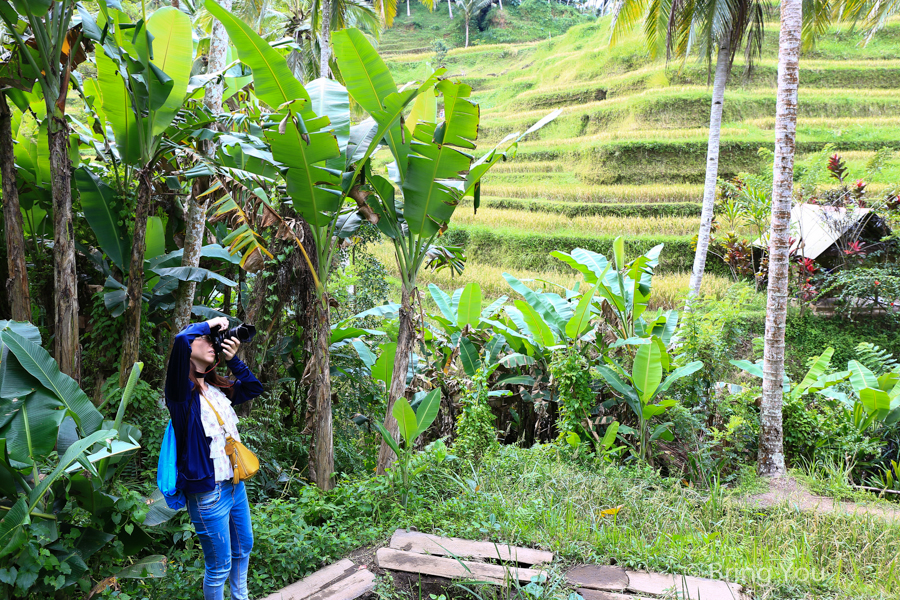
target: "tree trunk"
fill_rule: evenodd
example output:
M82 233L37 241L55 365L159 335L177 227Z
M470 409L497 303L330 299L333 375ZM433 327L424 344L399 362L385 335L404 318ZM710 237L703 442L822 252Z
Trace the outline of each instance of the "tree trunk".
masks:
M689 289L689 300L699 295L706 262L714 213L715 196L718 173L721 123L723 110L725 89L730 70L730 49L728 41L729 34L725 33L726 41L720 46L717 56L711 107L706 170L700 227Z
M329 64L331 53L331 32L332 10L332 0L322 0L321 7L322 12L320 24L320 77L329 78L331 74Z
M207 72L215 72L224 68L227 63L227 51L229 40L225 27L218 20L214 20L207 66ZM204 105L216 114L222 112L222 100L224 88L224 81L209 82L205 89ZM227 11L232 11L232 0L219 0L220 6Z
M331 333L328 305L322 300L315 302L316 336L312 368L312 385L310 399L314 407L313 422L313 446L310 453L310 475L320 489L329 491L333 486L334 459L330 367L329 341Z
M6 231L8 274L6 288L10 306L12 319L16 321L32 321L29 283L25 255L25 244L23 220L18 197L11 121L12 116L5 93L0 92L0 175L2 182L3 209Z
M467 48L469 44L469 20L470 22L469 12L465 12L465 27L466 31L465 46Z
M412 292L403 287L401 305L399 313L399 326L395 359L389 393L384 426L394 439L399 442L399 426L392 413L395 401L406 393L406 381L411 353L415 336L414 314L412 304ZM395 460L395 454L388 444L382 439L377 462L377 474L383 474L385 470Z
M198 197L209 188L209 179L205 177L199 177L193 182L187 217L185 238L181 266L186 267L198 267L205 229L207 203L205 198ZM196 288L196 282L181 281L177 290L173 329L173 336L182 330L190 322L192 309Z
M410 0L407 0L406 6L407 10L407 15L409 18L411 14L410 11Z
M54 209L54 295L55 307L54 356L62 372L80 382L80 364L78 306L71 185L71 164L68 153L68 128L63 115L56 110L54 102L48 133L52 193Z
M802 6L801 0L785 0L781 5L781 21L775 133L775 146L772 223L769 245L769 270L763 369L763 390L760 415L760 436L758 460L758 473L763 476L783 476L785 472L783 446L782 413L784 362L784 341L788 293L790 222L796 129Z
M149 176L149 166L138 171L138 183L137 198L127 290L126 294L127 304L123 340L123 347L119 371L119 387L124 387L132 367L139 357L144 276L144 259L146 248L146 229L150 210L152 183Z
M454 0L447 0L448 7L449 17L452 21L453 17L452 8L452 4Z

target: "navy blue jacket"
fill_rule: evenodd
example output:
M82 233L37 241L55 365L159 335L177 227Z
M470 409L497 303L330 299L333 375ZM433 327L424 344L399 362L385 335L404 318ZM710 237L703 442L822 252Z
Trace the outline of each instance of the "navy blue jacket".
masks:
M176 486L186 494L207 492L215 487L214 467L210 454L210 439L206 435L200 418L200 399L199 394L190 378L191 368L190 357L192 352L191 345L196 337L210 334L209 324L204 322L189 325L176 336L170 359L165 386L165 398L171 417L176 441L178 474ZM240 359L234 357L226 363L235 379L231 401L232 405L238 405L263 393L263 386Z

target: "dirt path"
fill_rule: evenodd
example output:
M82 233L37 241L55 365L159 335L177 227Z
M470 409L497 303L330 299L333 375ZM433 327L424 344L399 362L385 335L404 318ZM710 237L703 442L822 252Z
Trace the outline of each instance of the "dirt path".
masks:
M786 477L772 479L769 484L769 491L759 495L751 496L741 500L742 504L760 508L779 506L786 503L803 511L821 513L838 513L858 515L869 515L879 517L894 522L900 522L900 509L888 508L835 500L835 499L812 494L793 478Z

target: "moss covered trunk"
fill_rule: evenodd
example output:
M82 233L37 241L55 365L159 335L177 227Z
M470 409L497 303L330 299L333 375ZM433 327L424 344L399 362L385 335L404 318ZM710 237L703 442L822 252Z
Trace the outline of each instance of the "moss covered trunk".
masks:
M125 325L123 335L123 347L119 371L119 387L124 388L131 369L139 357L144 276L144 259L146 247L146 231L150 209L152 185L149 168L145 168L138 172L138 185L128 282L126 295L127 307L125 313Z
M55 305L54 356L62 372L80 381L80 361L78 307L71 183L71 164L68 153L68 127L62 112L54 109L48 132L52 196L54 211L54 301Z
M25 257L25 244L23 220L18 197L14 152L11 122L12 116L5 93L0 92L0 177L2 177L2 191L7 253L8 278L6 288L10 306L12 319L16 321L32 321L28 275Z

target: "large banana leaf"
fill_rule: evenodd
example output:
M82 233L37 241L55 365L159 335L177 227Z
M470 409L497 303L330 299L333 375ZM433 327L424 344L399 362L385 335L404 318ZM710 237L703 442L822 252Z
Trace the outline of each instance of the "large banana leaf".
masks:
M597 286L593 286L588 291L584 293L578 304L574 313L566 325L565 330L566 334L569 338L574 340L578 338L588 329L591 317L591 305Z
M645 403L654 395L662 380L663 369L662 364L662 359L659 347L655 344L644 344L639 347L634 360L632 376L634 383L640 394L641 401Z
M86 167L81 167L75 170L75 178L85 217L96 236L103 252L120 268L126 271L130 265L130 251L131 243L124 228L119 225L119 207L116 201L115 191L104 182L91 170Z
M27 537L24 529L30 522L30 514L37 506L51 485L62 476L66 468L79 459L84 452L96 443L104 439L115 438L115 431L101 430L75 443L66 451L53 471L45 476L29 494L27 498L22 495L0 522L0 558L14 552L25 542Z
M147 32L153 36L153 54L152 63L172 79L173 84L164 102L155 112L151 125L154 137L161 134L170 124L183 104L190 77L193 55L193 42L191 21L187 14L173 7L162 7L154 12L147 21Z
M411 148L406 176L403 186L405 203L404 214L411 232L426 237L432 236L448 223L464 190L465 178L474 157L456 148L470 149L474 147L473 140L477 137L479 116L478 106L469 100L470 88L464 85L443 80L437 87L444 95L445 109L445 121L438 125L420 122L416 129Z
M339 83L331 79L319 78L307 84L306 89L311 101L311 109L314 114L328 117L330 121L330 126L326 128L335 134L339 147L343 153L347 145L350 133L350 108L348 90Z
M102 423L102 416L93 405L88 397L71 377L60 372L57 364L45 349L10 330L5 330L0 335L4 344L28 373L35 378L66 407L67 413L75 419L83 435L88 435L98 430Z
M39 329L30 323L2 320L0 320L0 331L9 330L15 331L22 337L35 344L40 345L42 341ZM12 363L19 368L17 361L8 359L8 350L2 342L2 337L0 337L0 398L6 397L2 392L5 373ZM0 410L0 428L6 423L7 419L2 415L6 414ZM23 393L27 393L34 387L30 385ZM10 394L8 397L14 397L19 394Z
M383 111L386 97L399 92L387 66L360 30L353 28L349 28L334 32L332 39L334 55L348 91L355 101L377 120L377 114Z
M363 159L368 158L382 139L386 141L394 157L401 182L405 181L408 157L410 149L410 137L401 124L402 115L406 107L420 95L434 86L438 76L444 73L444 69L437 70L419 86L399 91L385 63L359 29L348 28L334 33L332 38L334 54L350 96L367 111L378 124L378 128Z
M10 458L26 465L45 459L53 450L57 440L57 433L65 413L61 408L63 404L43 389L38 389L27 396L13 399L0 399L0 407L6 416L11 416L10 420L0 430L0 437L5 438Z
M337 140L330 131L321 131L316 128L317 123L324 127L324 118L303 123L302 117L297 116L298 122L304 125L305 135L298 128L298 123L291 119L287 121L283 134L273 131L267 132L266 136L270 143L274 157L287 168L284 176L287 186L287 190L293 201L294 207L313 228L322 228L328 226L340 209L342 200L339 173L316 164L340 156Z
M420 402L416 410L416 438L427 430L434 421L439 411L441 399L441 389L438 387L427 394Z
M254 89L256 96L274 110L278 110L285 103L301 100L304 106L309 105L309 97L303 86L293 75L284 58L246 24L236 16L223 8L213 0L205 0L205 6L210 13L222 23L237 51L241 61L252 69L254 80ZM291 108L296 111L302 107Z
M128 164L136 164L140 159L141 154L140 137L137 120L132 108L132 103L127 90L126 81L120 73L120 68L107 53L105 45L102 51L97 51L95 55L99 85L101 96L103 113L114 133L117 148L122 161Z
M826 371L830 365L830 361L834 353L834 348L828 346L816 360L801 382L792 390L791 394L794 399L798 398L804 394Z
M392 413L399 426L399 431L406 443L406 447L411 447L417 436L417 422L416 415L405 397L401 396L395 402Z
M467 325L473 328L477 327L481 318L482 292L480 286L477 282L472 282L467 284L462 293L459 304L456 323L459 329Z
M850 381L854 391L859 392L866 388L878 388L878 381L874 374L866 367L857 361L848 361L848 369L850 372Z
M516 307L521 313L523 319L527 330L531 333L535 340L545 347L553 346L557 344L556 336L541 316L534 309L531 305L522 300L516 300L514 303Z

